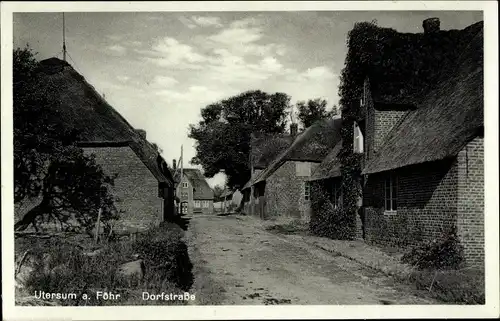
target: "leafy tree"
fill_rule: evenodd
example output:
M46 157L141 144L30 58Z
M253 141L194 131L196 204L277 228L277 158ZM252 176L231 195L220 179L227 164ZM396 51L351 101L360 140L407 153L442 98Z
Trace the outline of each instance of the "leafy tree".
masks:
M249 162L250 138L252 132L283 133L286 125L286 119L290 103L290 97L283 93L269 94L258 90L244 92L240 94L209 105L201 110L202 121L195 125L190 125L189 132L189 137L196 140L196 155L190 162L202 165L206 176L211 177L223 170L227 176L227 185L231 188L241 187L250 177Z
M332 106L331 115L333 116L337 116L339 112L339 110L337 106L338 105L334 105Z
M214 197L216 200L220 200L221 197L223 192L224 192L224 188L219 185L215 185L213 189L214 193Z
M317 98L313 100L309 99L311 100L306 101L308 102L302 101L297 102L298 113L298 117L304 128L311 126L315 122L319 120L327 118L332 116L332 112L327 111L327 101L323 99Z
M55 85L38 72L38 63L32 50L28 47L23 49L16 49L13 53L13 90L14 148L14 170L15 204L27 198L39 197L41 202L26 213L22 219L15 224L15 230L24 230L31 224L37 231L39 222L51 220L60 223L61 227L75 223L83 228L89 228L95 223L98 209L102 208L102 219L105 224L112 219L117 218L116 211L113 205L113 199L108 190L114 179L105 175L92 156L86 156L74 143L78 138L78 132L66 128L61 120Z

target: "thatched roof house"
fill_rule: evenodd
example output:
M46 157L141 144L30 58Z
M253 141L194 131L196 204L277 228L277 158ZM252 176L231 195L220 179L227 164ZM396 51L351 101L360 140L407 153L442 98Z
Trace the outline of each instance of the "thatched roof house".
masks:
M423 88L418 91L421 96L412 98L407 97L406 103L412 104L416 108L409 112L396 128L390 132L374 158L368 161L362 173L368 174L421 163L433 161L456 156L464 146L483 131L483 117L484 113L483 100L483 34L482 23L477 23L461 31L452 32L458 44L456 48L448 48L453 54L453 60L446 61L444 65L434 70L436 82L435 87L430 87L428 83L422 84Z
M117 175L113 192L115 196L115 204L123 213L120 221L124 227L146 228L151 222L158 223L165 220L174 213L173 200L173 177L165 161L153 146L146 138L145 131L133 128L127 120L103 99L101 95L77 72L66 62L56 58L50 58L40 62L39 70L45 83L53 85L56 90L54 94L59 103L58 107L60 116L59 121L70 129L75 129L79 135L77 143L87 154L94 154L98 163L102 166L103 170L110 175Z
M320 163L335 146L340 140L341 118L322 120L317 122L298 135L292 144L282 152L271 162L267 168L258 175L254 181L254 185L264 181L270 176L283 164L288 161L315 162Z
M455 233L463 247L465 261L469 264L482 264L484 257L484 158L483 23L479 22L461 30L440 31L438 18L423 21L424 32L417 34L402 34L390 29L374 27L364 28L368 38L350 52L357 57L369 57L362 67L364 74L356 75L360 80L360 112L354 128L361 128L364 138L362 180L363 194L361 212L363 219L364 238L370 242L382 243L404 247Z

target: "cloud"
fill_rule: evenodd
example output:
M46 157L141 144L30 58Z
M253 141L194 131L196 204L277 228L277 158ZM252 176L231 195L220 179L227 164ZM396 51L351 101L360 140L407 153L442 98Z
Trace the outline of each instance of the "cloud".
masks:
M162 67L169 67L181 69L197 69L201 68L200 63L206 62L207 58L204 56L196 52L194 48L186 44L181 43L174 38L169 37L165 37L155 42L150 50L137 50L138 53L144 54L143 60L151 62Z
M121 82L126 82L131 78L128 76L124 75L121 75L117 76L117 79Z
M194 16L190 18L198 25L204 27L221 27L223 26L221 22L219 17L207 16Z
M114 44L116 45L111 45L106 47L105 50L107 53L115 55L123 55L126 53L127 49L124 47L120 45Z
M219 17L211 16L193 16L189 18L185 17L186 16L181 16L179 19L184 25L190 29L194 29L198 27L214 27L219 28L223 26L221 22Z
M332 79L336 76L334 74L328 67L324 66L320 66L318 67L310 68L305 72L303 74L306 78L313 79L318 79L316 78L325 79Z
M179 82L175 78L167 76L158 75L154 77L154 84L161 87L170 87L175 85Z

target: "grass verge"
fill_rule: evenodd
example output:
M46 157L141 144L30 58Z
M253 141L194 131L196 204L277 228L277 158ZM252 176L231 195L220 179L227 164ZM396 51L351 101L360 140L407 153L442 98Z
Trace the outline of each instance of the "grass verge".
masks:
M174 224L167 223L152 229L141 235L134 241L126 241L106 244L99 248L99 252L91 256L84 254L88 250L62 239L56 239L38 240L30 245L30 250L33 255L33 272L26 278L24 292L32 295L37 291L43 291L47 293L76 293L76 299L54 300L57 305L79 306L84 305L138 305L161 304L184 304L184 301L147 301L142 299L142 291L158 294L162 292L168 293L181 294L188 290L193 283L192 265L189 259L187 248L182 239L183 235L182 229ZM144 261L145 271L143 280L131 282L117 277L117 269L121 264L135 260L137 255ZM106 300L102 298L97 298L97 291L110 292L121 295L119 300ZM30 303L16 297L16 301L20 304L32 305ZM88 296L85 301L84 294Z

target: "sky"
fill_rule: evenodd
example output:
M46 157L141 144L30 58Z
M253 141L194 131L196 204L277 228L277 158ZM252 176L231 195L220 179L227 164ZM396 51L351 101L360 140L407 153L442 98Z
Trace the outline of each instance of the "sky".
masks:
M200 110L208 104L245 91L259 89L270 93L283 92L291 96L292 103L302 100L321 98L328 100L328 107L338 103L338 87L347 49L346 39L355 22L376 20L379 26L393 28L401 32L422 33L422 20L431 17L440 17L441 29L461 29L484 19L480 11L459 12L443 11L436 12L422 11L407 12L387 11L326 11L250 12L191 12L120 12L65 13L67 60L119 112L135 127L146 130L148 140L159 145L166 161L171 165L174 158L179 159L182 144L184 153L184 167L196 167L188 163L195 154L194 141L188 138L188 127L201 119ZM14 13L14 48L30 45L38 54L36 58L62 57L62 13ZM224 184L224 174L208 179L209 185Z

